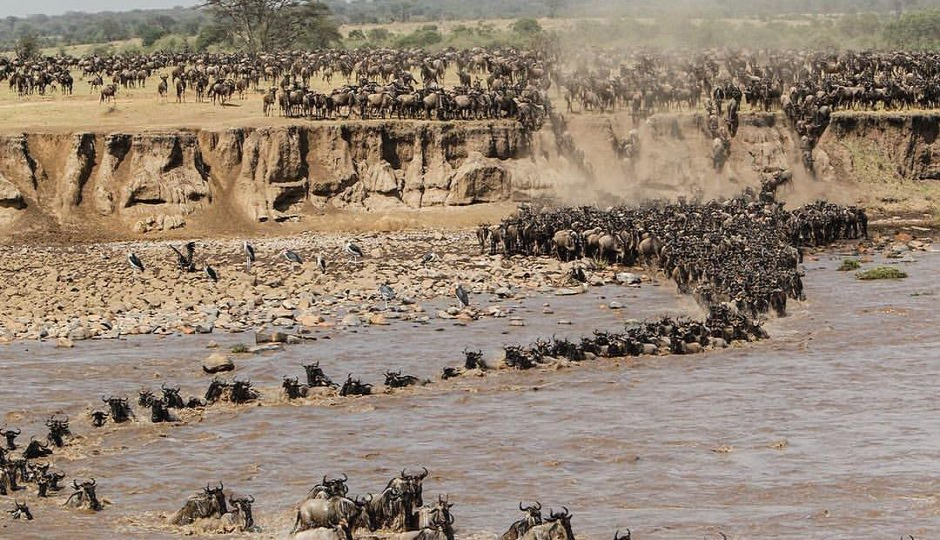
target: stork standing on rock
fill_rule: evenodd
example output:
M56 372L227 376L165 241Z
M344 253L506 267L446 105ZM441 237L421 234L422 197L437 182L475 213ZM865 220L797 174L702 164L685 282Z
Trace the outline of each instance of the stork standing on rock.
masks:
M458 284L455 291L459 304L460 308L465 308L469 306L470 302L469 295L462 286L463 285Z
M396 297L395 293L392 287L386 283L381 284L378 289L381 296L385 302L385 310L387 311L389 308L388 303Z
M185 245L186 254L185 255L173 245L168 246L177 254L177 263L181 271L191 272L195 271L194 254L196 243L191 241Z
M142 262L135 253L130 252L127 257L128 262L135 272L144 272L145 268Z
M300 255L293 251L289 250L285 250L283 254L286 259L292 264L303 265L303 260Z
M205 266L204 271L207 276L212 281L218 283L219 277L215 269L207 263Z
M438 256L435 252L431 251L422 256L421 263L424 266L426 266L438 258Z
M357 261L363 257L363 253L360 247L351 241L347 241L344 246L344 252L355 260Z
M252 264L256 259L255 251L252 245L246 240L243 244L243 249L245 253L246 257L246 271L250 273Z
M327 269L327 262L319 253L317 256L317 266L320 270L322 274L325 274Z

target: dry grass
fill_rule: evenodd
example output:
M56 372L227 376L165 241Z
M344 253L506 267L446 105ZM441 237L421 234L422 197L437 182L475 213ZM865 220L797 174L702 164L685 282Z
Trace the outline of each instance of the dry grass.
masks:
M287 125L303 120L282 118L278 116L264 117L262 111L264 89L277 83L261 81L260 90L247 92L245 99L239 99L237 95L225 106L214 105L210 102L195 103L195 93L189 90L185 103L176 103L175 92L171 89L167 100L161 100L156 93L160 72L148 79L146 88L119 89L114 105L99 102L99 92L91 92L87 80L81 79L81 72L72 72L75 82L73 95L68 96L58 93L45 96L35 95L20 97L5 84L0 85L0 133L45 132L55 133L132 131L188 129L223 129L233 127L257 127ZM346 83L342 75L336 75L330 84L316 76L311 81L311 87L317 91L327 92ZM451 87L459 82L455 70L448 70L444 83Z

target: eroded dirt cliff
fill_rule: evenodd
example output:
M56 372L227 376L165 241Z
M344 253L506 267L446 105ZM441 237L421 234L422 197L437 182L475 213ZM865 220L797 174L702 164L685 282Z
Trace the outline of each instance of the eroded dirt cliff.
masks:
M712 144L699 113L654 116L634 124L629 115L574 115L548 124L540 132L526 133L515 122L374 122L303 124L264 128L165 132L52 134L34 133L0 136L0 236L8 240L38 232L68 231L84 237L154 235L185 227L188 233L224 229L251 232L252 224L301 220L333 211L381 212L551 198L567 203L615 203L662 197L734 195L746 186L758 187L761 174L778 169L794 170L794 185L783 196L792 203L821 197L885 208L910 203L914 208L935 207L940 178L939 115L837 114L814 152L817 173L811 175L801 167L797 136L780 114L745 114L721 170L714 168ZM626 154L615 144L632 141Z

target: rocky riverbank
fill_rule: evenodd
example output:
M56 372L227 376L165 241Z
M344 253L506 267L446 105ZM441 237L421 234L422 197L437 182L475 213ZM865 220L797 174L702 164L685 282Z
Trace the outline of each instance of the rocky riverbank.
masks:
M31 339L61 339L62 344L89 338L117 338L125 335L256 331L257 342L295 340L335 327L391 324L398 321L423 322L434 316L468 322L479 317L507 317L510 313L500 304L513 297L538 291L577 295L585 289L568 278L572 263L563 264L554 260L505 259L500 255L481 255L473 232L421 232L361 235L354 239L366 256L355 262L342 253L342 246L350 237L310 233L290 238L251 240L258 259L247 272L242 239L196 241L196 272L180 272L169 242L108 243L71 246L21 246L0 248L3 286L0 290L0 340ZM630 276L612 268L589 271L590 285L637 280L640 269ZM470 293L471 307L459 310L453 293L458 282ZM377 286L387 282L397 294L386 309ZM126 259L133 251L145 265L145 272L136 273ZM282 254L288 248L304 257L304 265L290 264ZM207 262L218 272L219 282L213 282L202 270ZM315 265L318 253L328 262L325 275ZM422 265L421 258L430 251L437 255L432 262ZM432 301L440 310L423 305Z

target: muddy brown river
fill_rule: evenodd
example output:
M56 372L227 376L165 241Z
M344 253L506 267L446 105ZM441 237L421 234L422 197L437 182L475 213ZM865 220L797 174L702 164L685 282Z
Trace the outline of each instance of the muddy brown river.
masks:
M225 350L248 335L191 336L81 342L73 349L56 349L51 342L0 345L0 412L6 425L23 427L22 440L45 433L43 418L59 409L70 414L78 440L52 460L68 478L94 476L108 508L94 516L61 507L69 489L46 501L31 500L35 521L19 523L0 515L0 538L173 538L179 534L162 523L196 489L220 478L228 489L255 495L255 518L267 537L285 538L293 521L292 506L324 475L348 474L351 495L379 491L401 468L426 466L432 474L424 483L425 501L450 493L459 537L486 538L502 533L518 515L518 501L539 499L545 508L568 506L577 537L609 540L616 529L631 528L636 540L715 537L720 529L733 538L939 538L940 526L940 253L918 253L916 262L901 264L911 277L901 281L857 282L851 273L834 271L841 257L827 254L806 262L806 302L791 304L790 317L769 322L770 341L699 355L597 361L563 369L502 373L439 382L441 366L461 364L463 347L482 348L491 358L502 344L524 344L539 336L578 336L595 328L619 329L625 319L697 312L690 299L676 295L672 285L596 289L573 297L538 296L503 303L526 321L526 327L508 327L508 319L487 319L460 326L446 320L321 333L318 340L259 355L236 355L237 375L250 378L266 394L263 406L215 406L184 424L151 425L148 411L136 406L137 389L168 382L183 386L182 396L201 395L211 378L199 372L210 338ZM303 375L301 363L316 359L334 380L351 373L379 386L383 370L396 369L436 380L434 384L389 395L289 403L278 397L282 375ZM100 404L101 393L132 396L140 422L95 430L84 413ZM613 299L624 303L622 311L599 308ZM0 497L3 511L12 508L12 497ZM542 314L546 302L555 313Z

